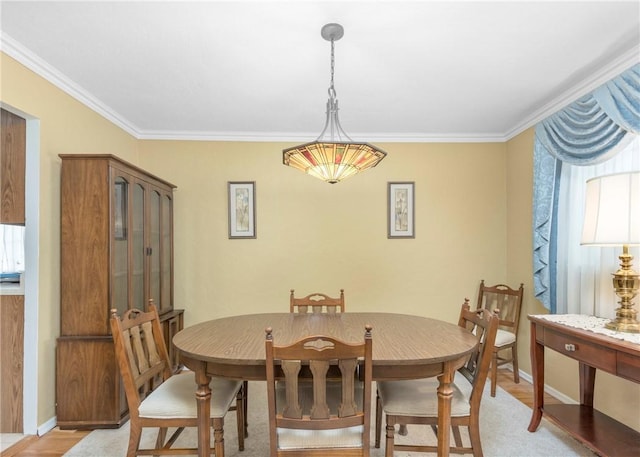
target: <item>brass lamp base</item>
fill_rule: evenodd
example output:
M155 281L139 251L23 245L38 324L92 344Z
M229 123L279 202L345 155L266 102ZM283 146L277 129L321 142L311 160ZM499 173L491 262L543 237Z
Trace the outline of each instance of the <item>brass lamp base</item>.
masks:
M640 333L640 323L636 321L629 322L619 321L617 317L616 319L609 322L604 325L608 329L620 332L633 333Z
M633 270L631 263L633 256L629 255L628 250L628 245L623 245L623 253L619 256L621 268L613 274L613 284L616 294L620 298L619 302L620 306L616 311L616 318L605 325L606 328L617 331L631 333L640 333L640 322L636 320L637 311L633 308L634 304L632 300L637 295L640 284L640 275Z

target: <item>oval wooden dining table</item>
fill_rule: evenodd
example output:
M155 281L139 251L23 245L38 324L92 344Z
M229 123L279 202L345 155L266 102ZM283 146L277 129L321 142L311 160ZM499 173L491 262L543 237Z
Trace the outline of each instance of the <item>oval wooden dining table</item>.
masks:
M450 430L452 389L451 383L457 369L462 366L466 358L476 347L477 341L474 335L455 324L419 316L389 313L350 313L324 314L274 313L241 315L206 321L186 328L174 335L173 344L179 352L180 362L195 372L196 379L195 394L198 412L198 442L199 456L203 457L207 454L210 444L209 413L211 393L209 383L212 376L243 380L266 380L265 349L265 327L272 327L275 345L288 344L310 335L327 335L349 342L362 342L366 324L373 326L373 379L378 381L412 379L438 376L438 425L440 430ZM449 456L449 433L438 433L438 456Z

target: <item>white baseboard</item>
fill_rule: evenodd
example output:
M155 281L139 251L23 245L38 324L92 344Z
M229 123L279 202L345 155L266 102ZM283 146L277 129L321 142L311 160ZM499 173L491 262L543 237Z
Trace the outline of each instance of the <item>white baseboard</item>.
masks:
M38 436L42 436L56 427L57 423L57 418L58 417L54 416L39 426L38 426L37 430L37 434Z
M577 404L579 403L566 395L555 389L546 384L544 386L544 391L549 394L566 404ZM521 370L517 370L519 371L519 376L528 382L533 384L533 379L531 375ZM513 367L509 365L506 368L513 372Z

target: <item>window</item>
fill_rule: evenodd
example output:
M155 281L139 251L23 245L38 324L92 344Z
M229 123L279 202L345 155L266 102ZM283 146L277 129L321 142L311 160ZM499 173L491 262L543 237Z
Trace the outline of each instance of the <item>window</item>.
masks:
M10 278L9 274L25 272L25 255L24 240L25 228L24 226L0 224L0 238L2 241L2 250L0 256L0 271L5 277Z
M586 314L609 318L614 318L618 300L613 288L611 275L620 267L618 257L622 251L622 247L597 247L580 245L582 229L586 181L590 178L619 172L640 170L640 137L636 137L628 146L610 159L597 165L581 166L563 163L561 175L558 202L557 283L557 313ZM640 270L640 248L630 246L630 254L634 256L634 270Z

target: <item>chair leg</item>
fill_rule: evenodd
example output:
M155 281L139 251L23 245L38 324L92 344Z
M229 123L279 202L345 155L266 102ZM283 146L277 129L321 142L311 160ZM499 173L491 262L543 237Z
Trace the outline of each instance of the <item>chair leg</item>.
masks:
M389 419L387 416L386 434L385 457L393 457L394 449L394 439L395 429L394 424L390 424L388 421Z
M158 431L158 433L156 441L156 448L159 449L163 447L165 442L167 432L167 428L165 427L160 427Z
M214 447L215 457L224 457L224 439L223 434L224 418L218 418L213 420L214 438Z
M512 353L512 363L514 375L514 382L518 384L520 380L519 377L518 359L517 352L517 346L518 345L514 344L511 349Z
M491 366L491 375L490 373L491 381L491 396L495 398L496 392L497 375L498 359L498 351L494 350L492 355Z
M245 423L245 397L244 386L237 392L236 403L236 420L237 424L238 444L239 451L243 451L244 449L245 429L246 431Z
M471 444L472 450L474 457L483 457L483 453L481 444L479 426L479 420L477 415L472 415L468 426Z
M140 444L141 435L142 429L136 421L135 425L134 422L130 420L130 431L128 447L127 452L127 457L135 457Z
M378 392L376 392L376 409L375 432L375 448L380 448L381 428L382 412L382 408Z
M452 426L452 432L454 437L454 441L457 447L462 447L462 440L460 431L460 427L456 425L457 426Z

